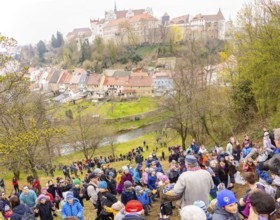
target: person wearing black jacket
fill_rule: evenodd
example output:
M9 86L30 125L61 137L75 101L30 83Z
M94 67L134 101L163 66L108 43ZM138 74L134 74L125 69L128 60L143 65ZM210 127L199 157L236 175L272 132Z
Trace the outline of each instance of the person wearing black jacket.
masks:
M106 182L105 181L101 181L98 186L98 187L100 191L98 193L97 208L97 212L98 218L97 216L96 220L109 220L114 218L112 213L107 212L106 209L107 207L111 207L112 205L118 201L116 197L108 191L108 187Z
M11 207L11 205L9 201L6 197L6 195L3 191L1 194L0 201L0 211L1 211L3 216L4 216L5 210L5 206Z
M50 202L44 194L41 194L38 198L38 203L34 209L35 217L40 217L41 220L53 220L52 210L53 211L55 211L55 205Z

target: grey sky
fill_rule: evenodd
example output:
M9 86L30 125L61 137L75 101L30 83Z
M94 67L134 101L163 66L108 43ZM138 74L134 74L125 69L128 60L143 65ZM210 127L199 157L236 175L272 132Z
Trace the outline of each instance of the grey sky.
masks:
M89 22L90 18L103 18L105 10L113 10L115 0L1 0L0 17L0 34L13 37L21 44L32 43L36 43L40 40L49 40L52 34L58 30L64 34L64 36L74 28L81 27L89 27ZM118 10L129 9L134 9L152 7L155 16L159 18L166 12L172 17L188 14L195 15L199 13L206 14L216 14L220 7L226 19L230 16L234 19L242 4L251 0L116 0Z

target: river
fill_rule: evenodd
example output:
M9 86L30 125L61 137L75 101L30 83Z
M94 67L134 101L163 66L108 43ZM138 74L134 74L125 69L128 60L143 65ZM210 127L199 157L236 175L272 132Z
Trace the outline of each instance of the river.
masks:
M112 140L114 144L117 144L127 142L138 138L147 134L155 131L160 129L164 126L165 122L159 122L161 123L157 123L145 126L141 128L139 128L125 132L116 135L112 138L104 138L99 145L99 147L103 147L109 145ZM63 144L60 150L60 155L64 156L67 155L68 155L74 152L74 148L70 146L72 145L70 143L68 144Z

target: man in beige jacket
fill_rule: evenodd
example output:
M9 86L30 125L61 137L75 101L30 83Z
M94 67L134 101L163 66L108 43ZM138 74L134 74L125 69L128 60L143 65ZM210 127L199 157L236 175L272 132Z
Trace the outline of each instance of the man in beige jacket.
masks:
M192 155L187 155L186 158L186 163L187 171L181 174L177 182L174 187L174 194L181 195L181 208L188 205L192 205L195 201L200 200L204 201L204 202L208 208L209 203L209 197L210 191L214 186L214 184L211 175L205 170L200 169L198 165L196 157Z

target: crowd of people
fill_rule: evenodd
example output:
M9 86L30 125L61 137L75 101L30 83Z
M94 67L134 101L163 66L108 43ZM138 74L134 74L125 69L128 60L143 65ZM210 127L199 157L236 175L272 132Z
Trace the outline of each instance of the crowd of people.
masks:
M239 220L243 219L256 220L276 220L279 214L278 207L280 200L280 127L269 133L265 128L263 138L263 145L253 143L249 136L245 135L242 144L231 137L225 148L216 146L212 149L207 148L193 140L186 150L179 146L168 147L170 154L168 158L169 166L168 170L163 169L161 160L165 160L165 155L163 151L159 160L155 150L145 160L142 154L146 145L134 149L121 158L128 160L128 164L117 171L112 164L115 160L110 156L106 162L104 157L94 158L89 160L73 162L70 166L62 166L63 178L50 179L45 186L38 190L34 186L35 179L31 181L33 189L26 185L22 187L20 192L17 179L13 178L14 193L7 198L4 180L0 179L1 198L0 203L0 210L4 218L14 220L34 219L38 217L42 220L52 220L60 211L62 219L84 220L84 204L89 201L92 205L92 212L96 212L96 220L144 220L147 216L151 215L151 211L158 213L158 219L163 220L171 219L175 209L178 208L180 215L175 219L190 220ZM234 192L235 184L245 184L248 190L238 201ZM159 210L155 210L154 202L158 202L160 206Z

